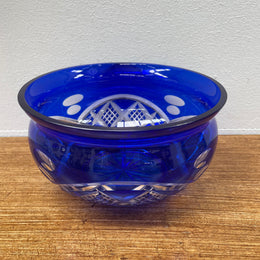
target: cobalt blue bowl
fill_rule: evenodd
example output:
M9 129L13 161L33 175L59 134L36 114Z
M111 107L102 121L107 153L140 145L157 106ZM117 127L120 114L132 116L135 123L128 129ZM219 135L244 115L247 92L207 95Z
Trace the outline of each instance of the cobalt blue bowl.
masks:
M178 192L199 178L208 167L216 148L217 140L217 125L214 117L226 102L227 94L223 86L211 78L195 72L179 68L153 64L125 63L98 64L84 65L59 70L42 75L32 80L23 86L18 95L18 100L22 108L32 119L29 128L29 143L32 154L41 172L52 182L59 185L63 190L87 200L100 203L119 206L130 205L138 205L149 202L155 202Z

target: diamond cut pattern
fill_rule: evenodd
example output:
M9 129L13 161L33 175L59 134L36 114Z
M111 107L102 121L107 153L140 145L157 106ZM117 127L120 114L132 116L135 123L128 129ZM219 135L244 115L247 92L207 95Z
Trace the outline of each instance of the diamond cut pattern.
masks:
M88 113L82 121L87 124L94 125L109 127L135 126L155 125L156 124L164 123L166 121L160 117L156 111L152 110L152 113L149 113L145 106L138 101L134 101L130 106L124 109L119 106L116 102L116 100L111 101L106 102L108 103L103 104L101 108L98 107ZM130 124L126 122L131 122Z
M119 198L114 198L113 193L115 186L103 185L91 186L85 185L67 184L60 185L63 190L79 196L83 199L88 201L97 202L108 205L115 205L119 206L130 205L141 205L148 202L153 202L158 201L163 199L167 196L167 192L176 192L182 190L187 184L167 185L138 185L133 187L129 192L133 192L138 191L139 195L131 196L133 198L125 199L122 194L122 198L118 197Z

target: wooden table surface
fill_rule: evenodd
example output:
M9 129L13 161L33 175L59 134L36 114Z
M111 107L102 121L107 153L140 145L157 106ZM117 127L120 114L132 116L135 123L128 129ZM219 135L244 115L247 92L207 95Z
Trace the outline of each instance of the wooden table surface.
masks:
M33 161L28 147L26 138L0 138L0 253L0 259L147 259L260 259L260 135L256 136L220 136L217 151L209 168L199 180L180 193L158 204L148 205L137 208L117 208L95 205L85 202L62 191L55 185L49 182L39 171Z

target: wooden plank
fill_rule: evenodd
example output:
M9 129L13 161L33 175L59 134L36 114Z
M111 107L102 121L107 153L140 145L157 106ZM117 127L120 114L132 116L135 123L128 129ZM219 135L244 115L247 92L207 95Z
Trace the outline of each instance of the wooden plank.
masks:
M39 171L35 165L29 151L26 138L0 138L0 253L0 259L132 259L195 259L199 258L208 259L260 259L260 136L220 136L217 151L212 163L206 173L196 182L180 193L158 204L147 205L137 208L117 208L93 205L71 196L49 182Z

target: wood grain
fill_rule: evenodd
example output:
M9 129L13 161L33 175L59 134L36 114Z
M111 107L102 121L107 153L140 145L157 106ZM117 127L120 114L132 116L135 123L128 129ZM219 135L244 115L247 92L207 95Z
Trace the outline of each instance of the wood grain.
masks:
M34 163L29 151L26 138L0 138L0 253L0 259L142 259L260 259L260 136L220 136L217 151L211 165L207 171L199 180L177 195L160 203L136 208L117 208L94 205L85 202L62 191L56 186L50 183L39 171Z

